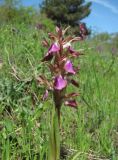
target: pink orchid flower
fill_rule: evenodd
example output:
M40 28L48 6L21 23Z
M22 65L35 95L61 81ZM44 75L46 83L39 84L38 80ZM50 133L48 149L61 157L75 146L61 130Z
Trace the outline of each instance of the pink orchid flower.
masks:
M73 66L70 60L68 60L65 64L64 68L66 72L67 71L69 73L75 74L75 72L73 68Z
M54 88L58 90L61 90L67 86L67 81L65 79L64 80L60 74L59 76L55 77Z
M42 61L45 62L46 60L46 64L48 67L52 78L53 79L49 80L45 78L41 79L41 80L46 87L47 85L47 90L50 90L53 91L53 98L56 110L57 110L58 114L58 119L60 119L60 110L63 103L63 101L65 105L70 106L75 108L77 107L77 103L75 99L71 99L74 97L78 96L79 94L74 92L72 93L66 94L66 89L70 83L75 86L78 87L80 87L79 86L78 82L71 77L72 76L77 74L79 69L75 65L73 68L73 65L71 61L71 58L79 58L80 52L77 51L73 49L72 44L82 40L83 39L81 36L75 37L70 36L66 37L65 38L65 34L68 28L64 30L58 27L56 27L56 33L49 33L49 38L51 42L51 46L50 43L48 41L44 40L44 46L46 47L50 46L47 52ZM48 93L47 91L46 91L43 97L43 100L47 99ZM83 26L81 26L81 29L83 35L84 33Z

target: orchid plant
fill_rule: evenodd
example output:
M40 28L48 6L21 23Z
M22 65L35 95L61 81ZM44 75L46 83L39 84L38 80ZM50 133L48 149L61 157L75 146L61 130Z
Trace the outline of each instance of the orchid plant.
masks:
M78 37L74 37L70 36L65 37L65 32L70 28L68 27L64 30L58 27L56 27L56 33L48 33L51 44L45 39L44 39L42 43L44 47L48 48L48 50L46 54L43 58L42 61L49 69L52 79L50 80L44 75L40 75L38 78L38 82L42 84L46 87L46 89L45 93L42 98L44 100L46 100L48 96L48 92L51 91L52 91L53 95L53 99L55 107L55 111L57 116L58 122L59 127L60 125L60 113L62 104L75 108L77 108L77 104L78 105L75 98L80 95L78 94L80 93L71 92L73 93L66 93L66 90L69 84L71 84L77 87L79 87L79 86L78 82L73 79L73 76L77 76L76 75L79 70L79 67L75 67L72 62L74 58L77 58L82 54L78 51L74 50L74 49L72 46L73 43L83 40L85 37L85 30L84 26L81 25L80 28L81 33ZM52 159L57 160L58 158L57 159L52 157L51 155Z

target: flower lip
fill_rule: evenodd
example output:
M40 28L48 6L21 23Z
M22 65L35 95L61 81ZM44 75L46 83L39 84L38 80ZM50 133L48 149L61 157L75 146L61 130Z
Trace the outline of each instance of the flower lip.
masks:
M67 85L67 81L64 79L63 78L60 74L59 76L55 77L54 86L55 89L60 90L64 89Z
M57 52L61 49L60 48L56 42L54 43L50 46L50 47L48 51L48 53L52 53Z
M59 51L60 49L60 48L57 43L53 43L50 47L48 51L42 61L47 61L52 59L53 57L53 53L55 53Z
M76 73L73 68L73 66L70 60L66 60L68 61L66 62L64 67L65 71L67 71L69 73L75 74Z

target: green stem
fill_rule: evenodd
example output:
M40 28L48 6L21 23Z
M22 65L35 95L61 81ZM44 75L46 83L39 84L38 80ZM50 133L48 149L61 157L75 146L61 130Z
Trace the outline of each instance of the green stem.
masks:
M61 107L56 107L56 109L58 120L58 124L60 128L60 113L61 115L60 110Z
M59 117L58 115L60 111L56 110L55 109L54 107L53 111L51 125L50 129L49 144L49 154L48 158L49 156L48 160L59 160L60 154L60 140L59 125Z

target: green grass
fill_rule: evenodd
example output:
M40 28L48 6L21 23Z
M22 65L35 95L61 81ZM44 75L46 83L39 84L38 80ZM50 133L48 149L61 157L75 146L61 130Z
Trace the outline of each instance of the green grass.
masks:
M5 26L0 28L0 58L3 62L3 65L0 69L0 160L45 160L48 152L48 145L50 121L50 117L52 108L52 104L51 95L48 101L43 103L40 99L44 91L42 86L39 86L37 82L34 79L37 75L42 73L46 70L41 66L40 60L45 51L41 45L41 39L48 36L42 31L37 31L33 28L29 28L22 24L23 25L17 26L19 33L12 33L12 25ZM76 160L99 159L118 160L118 81L118 58L114 56L114 60L110 53L104 53L99 54L93 49L89 49L89 43L87 42L82 44L78 44L76 47L81 49L85 49L85 55L81 56L80 59L75 61L75 64L80 64L81 68L80 73L78 76L77 80L79 80L80 86L79 90L70 85L69 91L77 90L80 94L78 101L79 105L77 110L64 106L62 107L61 128L61 144L65 147L65 151L68 153L67 160ZM20 81L16 80L12 74L13 72L12 67L14 67L19 76L22 80Z

